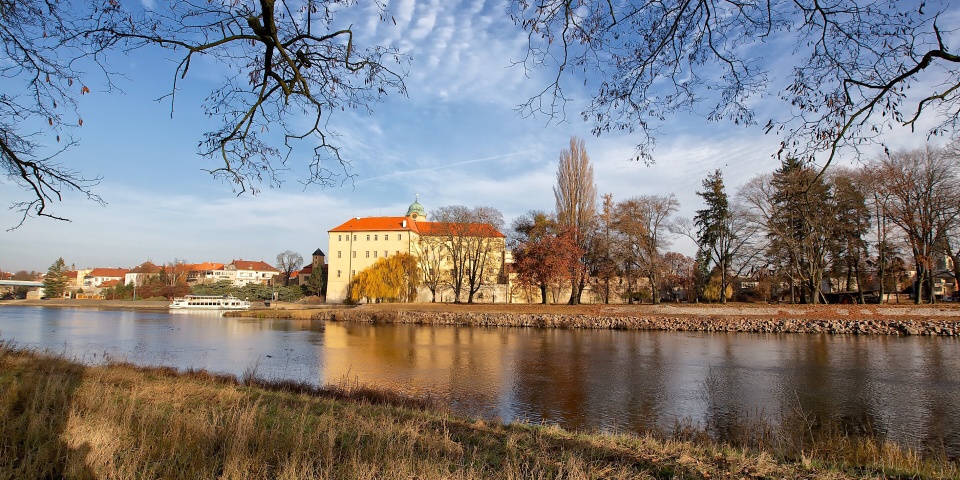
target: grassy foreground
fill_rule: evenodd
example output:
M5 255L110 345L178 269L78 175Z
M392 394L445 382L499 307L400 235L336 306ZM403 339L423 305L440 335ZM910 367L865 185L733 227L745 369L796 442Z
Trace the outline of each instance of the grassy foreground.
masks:
M336 387L321 390L292 384L268 384L199 372L179 373L167 368L145 368L122 364L86 366L59 358L0 345L0 478L514 478L888 478L892 476L942 478L957 475L956 469L945 471L909 455L884 468L880 459L868 468L848 466L844 471L805 457L796 462L777 461L772 454L752 453L707 441L685 442L634 436L572 433L558 428L472 420L455 417L411 399L371 389Z

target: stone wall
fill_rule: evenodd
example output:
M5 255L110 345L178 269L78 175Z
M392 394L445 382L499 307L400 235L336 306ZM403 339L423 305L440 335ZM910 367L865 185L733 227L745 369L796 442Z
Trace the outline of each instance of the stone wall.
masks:
M489 326L644 330L708 332L789 333L810 333L955 336L960 335L960 321L939 319L811 319L697 315L676 316L656 315L630 316L613 316L573 314L545 314L474 312L373 311L357 309L327 310L313 314L314 319L341 322L396 323L434 325Z

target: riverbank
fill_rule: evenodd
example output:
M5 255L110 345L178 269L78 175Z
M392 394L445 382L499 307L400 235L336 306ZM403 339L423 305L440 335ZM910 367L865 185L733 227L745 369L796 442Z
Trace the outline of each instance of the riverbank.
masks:
M284 308L243 312L229 312L230 316L248 316L258 318L280 318L354 322L442 325L647 330L710 332L867 334L874 335L893 335L960 336L960 307L953 305L763 305L748 304L704 305L669 304L659 305L492 305L486 304L464 305L442 304L375 304L349 308L298 309L294 304Z
M780 447L761 451L718 444L688 432L686 441L646 436L575 433L558 428L460 418L401 395L346 385L323 389L192 372L178 373L168 368L145 368L122 364L89 366L0 344L0 452L0 478L415 478L825 478L957 478L957 465L932 461L890 445L842 439L793 453Z

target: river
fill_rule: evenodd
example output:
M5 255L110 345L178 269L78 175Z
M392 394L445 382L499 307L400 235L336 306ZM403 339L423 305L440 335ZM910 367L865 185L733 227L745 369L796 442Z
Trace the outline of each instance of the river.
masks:
M693 425L721 438L753 419L783 426L802 422L802 428L828 423L853 434L867 434L915 448L944 452L956 459L960 450L960 340L954 338L792 334L701 333L354 324L308 321L225 318L213 314L27 307L0 307L0 341L62 354L90 364L112 359L141 364L203 369L240 376L249 373L268 379L288 379L320 385L343 383L380 386L415 395L435 397L464 415L557 424L573 429L638 432L651 428L671 430L678 425Z

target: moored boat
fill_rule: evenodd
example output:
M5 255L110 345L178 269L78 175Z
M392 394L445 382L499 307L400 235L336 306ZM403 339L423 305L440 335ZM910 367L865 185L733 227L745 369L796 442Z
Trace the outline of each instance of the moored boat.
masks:
M248 309L250 306L250 302L246 300L241 300L231 295L216 296L200 295L185 295L187 296L174 298L173 303L168 307L171 309L191 309L214 310L229 310Z

